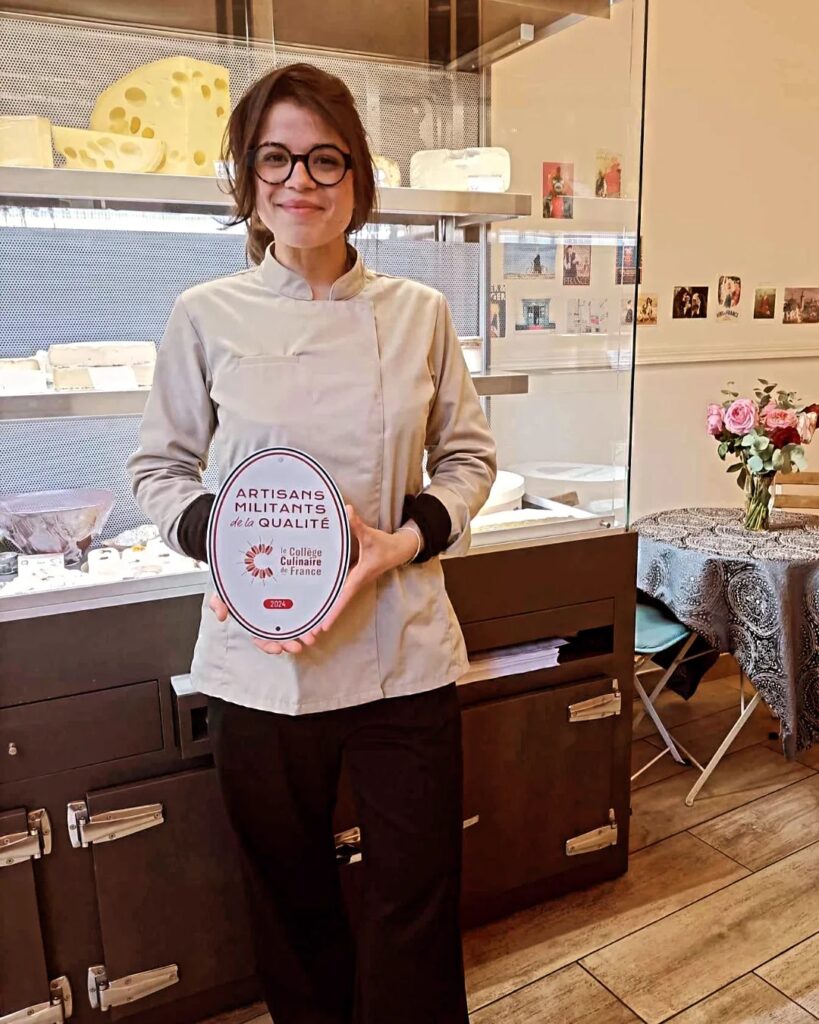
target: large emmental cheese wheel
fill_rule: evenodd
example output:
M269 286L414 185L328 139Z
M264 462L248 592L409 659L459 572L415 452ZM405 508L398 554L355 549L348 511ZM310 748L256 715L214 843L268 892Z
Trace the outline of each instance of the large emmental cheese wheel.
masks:
M165 160L157 169L158 173L185 175L215 175L215 163L221 160L221 145L230 110L229 71L223 67L187 57L178 56L147 64L126 75L99 95L90 119L91 127L98 131L164 141L166 148Z
M159 167L165 156L165 143L156 138L130 138L110 133L53 125L52 130L55 149L65 157L67 167L71 169L129 172L152 172Z

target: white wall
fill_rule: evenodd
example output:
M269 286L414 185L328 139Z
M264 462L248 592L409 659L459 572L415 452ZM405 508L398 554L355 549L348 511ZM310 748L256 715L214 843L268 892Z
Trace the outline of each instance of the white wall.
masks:
M815 57L819 28L819 0L650 0L643 217L644 291L660 295L659 326L638 329L631 517L674 505L736 504L741 496L704 431L704 409L730 378L747 390L759 376L798 389L806 400L819 400L819 326L781 324L784 286L819 286L819 65ZM638 28L630 0L612 7L612 22L588 21L500 63L493 73L493 140L513 152L513 189L530 192L540 202L540 160L571 159L584 175L597 147L623 151L625 181L634 181L636 71L630 64ZM628 431L628 375L597 370L533 376L531 396L494 401L492 415L503 461L542 458L605 462ZM711 303L706 321L671 321L673 287L680 284L709 285ZM716 290L720 274L741 275L744 286L738 322L725 324L715 320ZM752 320L754 288L777 286L777 320ZM502 359L533 344L510 337L494 349ZM586 293L610 288L606 265ZM819 467L819 440L807 452L812 467ZM535 218L521 227L542 231L551 224ZM575 349L580 358L600 341ZM510 300L506 322L514 323L514 304ZM502 281L496 261L492 280Z
M713 441L704 434L704 407L731 378L748 390L759 376L798 389L806 400L819 395L819 326L781 324L781 309L785 285L819 285L819 196L816 173L819 156L819 67L815 55L819 32L819 4L814 0L652 0L649 25L644 198L644 290L660 293L660 325L638 330L638 359L687 346L701 362L637 366L631 517L672 505L736 504L741 495L717 458ZM740 274L743 284L740 320L727 324L717 322L712 312L706 321L670 321L670 307L674 284L708 284L714 301L719 274ZM776 321L752 320L753 289L761 285L778 286ZM819 467L819 445L807 451L809 462ZM703 361L734 350L736 357L720 362ZM794 351L806 354L798 358L777 357Z

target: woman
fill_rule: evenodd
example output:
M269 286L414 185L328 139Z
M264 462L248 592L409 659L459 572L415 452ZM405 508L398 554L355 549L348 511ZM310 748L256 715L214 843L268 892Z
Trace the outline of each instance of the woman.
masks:
M485 502L495 475L495 450L443 296L424 285L371 273L345 239L369 218L376 194L371 157L351 93L340 80L303 63L274 71L251 87L231 115L227 134L237 221L247 221L252 269L190 289L177 300L163 339L137 450L129 462L135 496L171 546L203 560L210 504L201 476L212 440L222 478L255 450L280 444L301 448L327 467L345 496L358 555L336 607L321 628L295 642L257 641L232 619L217 596L207 595L192 667L193 684L209 696L209 722L225 804L240 842L262 988L276 1024L463 1024L467 1020L458 916L462 819L460 721L454 682L467 666L464 643L444 588L438 553L468 548L470 519ZM354 947L343 911L334 854L332 815L342 759L352 782L362 834L364 898ZM430 484L423 487L422 458L427 449Z

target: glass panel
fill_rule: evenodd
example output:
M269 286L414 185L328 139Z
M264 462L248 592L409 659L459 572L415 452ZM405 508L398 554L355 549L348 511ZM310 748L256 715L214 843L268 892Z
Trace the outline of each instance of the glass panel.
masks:
M498 441L501 466L525 477L525 504L544 505L560 514L579 515L578 527L598 525L626 523L628 453L631 411L631 382L638 271L637 250L643 55L643 4L626 0L612 7L610 18L567 19L551 27L551 33L491 66L491 142L511 153L513 190L533 195L532 216L494 227L490 240L490 359L493 372L513 370L529 374L529 395L491 401L492 425ZM547 500L571 507L555 509Z
M403 56L364 25L352 40L328 20L321 45L300 35L289 6L250 0L246 4L191 8L185 17L217 17L213 31L193 32L0 13L0 65L16 69L0 90L0 119L35 119L19 152L0 148L0 276L10 284L0 295L0 358L30 361L5 372L0 389L0 492L108 487L116 498L101 541L146 524L130 495L124 469L151 380L144 374L127 389L121 367L104 367L78 392L60 393L47 350L67 342L158 342L175 296L192 285L245 267L243 228L224 229L229 203L219 180L223 170L216 147L199 147L149 117L143 65L174 57L213 64L181 67L160 88L197 89L223 120L250 83L274 67L305 60L341 77L353 93L375 154L382 185L379 217L354 239L371 267L441 289L450 303L466 360L481 390L497 438L503 475L474 531L475 547L520 543L626 521L632 362L636 293L644 0L622 0L611 8L600 0L553 0L548 18L536 19L533 42L504 56L495 50L446 67L421 61L363 56L361 50ZM112 565L96 560L96 574L79 571L57 583L49 566L34 590L98 582ZM135 70L143 76L123 87L123 103L98 100L104 91ZM162 25L161 11L146 2L130 12L144 22ZM67 13L96 18L101 12L79 1ZM491 25L490 8L515 7L486 0L483 41ZM20 595L7 576L0 575L0 595ZM193 573L197 566L168 561L165 571ZM218 485L214 466L206 483Z

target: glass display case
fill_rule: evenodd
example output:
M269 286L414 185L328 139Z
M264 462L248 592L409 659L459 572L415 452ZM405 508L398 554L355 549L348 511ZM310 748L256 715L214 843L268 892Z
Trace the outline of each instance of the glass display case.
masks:
M442 291L450 303L464 354L498 440L500 475L489 501L473 524L472 553L588 535L626 525L634 336L637 321L645 0L623 0L551 19L546 27L523 26L514 45L487 46L447 66L229 37L9 13L0 14L0 49L4 69L0 99L0 607L0 620L198 593L205 587L207 568L166 549L131 497L125 462L133 450L163 327L176 296L187 287L246 267L244 230L225 225L230 208L218 146L230 109L249 83L276 65L305 60L342 77L355 95L374 152L380 185L377 216L351 240L374 270L417 279ZM156 121L144 113L151 92L167 99L167 116Z

